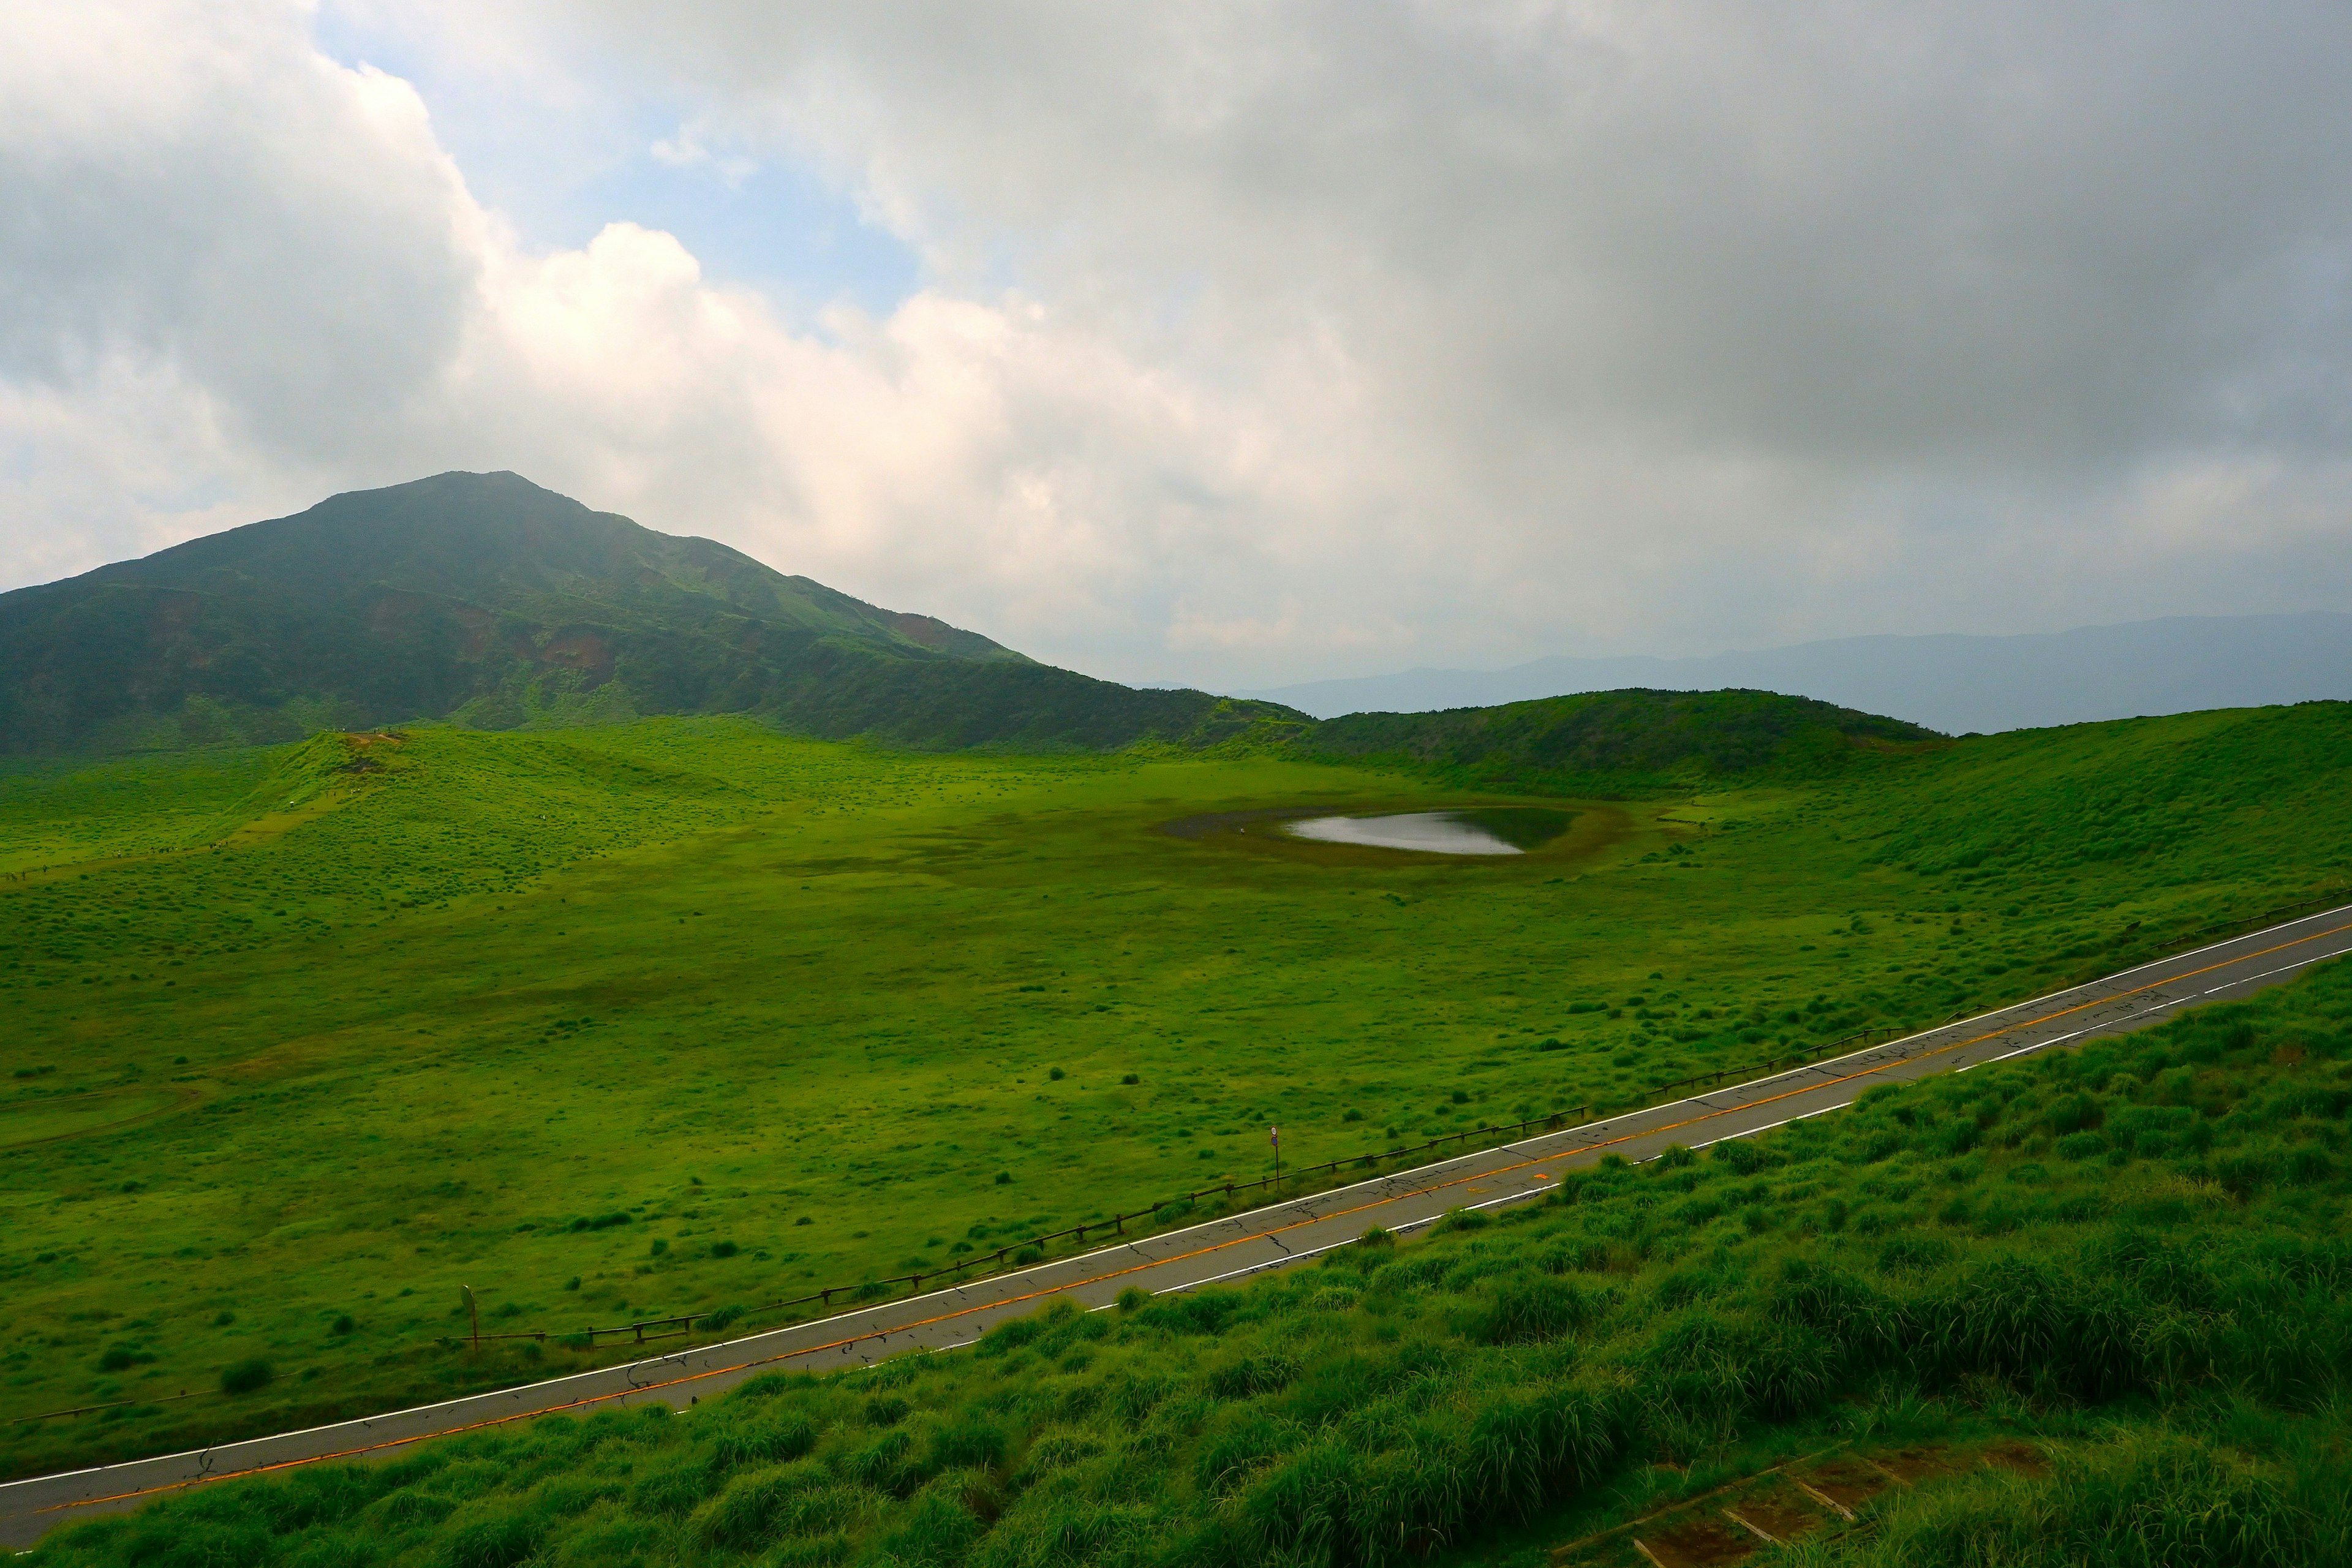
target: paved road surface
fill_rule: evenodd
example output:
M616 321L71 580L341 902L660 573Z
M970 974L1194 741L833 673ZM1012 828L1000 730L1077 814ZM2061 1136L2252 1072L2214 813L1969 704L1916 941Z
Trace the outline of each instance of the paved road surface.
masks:
M2351 906L2138 967L2095 982L1846 1056L1704 1095L966 1285L715 1345L357 1421L0 1486L0 1545L25 1547L55 1526L204 1481L327 1460L379 1458L421 1439L552 1412L602 1409L659 1400L681 1407L765 1370L854 1367L923 1345L940 1350L969 1344L994 1323L1035 1310L1048 1297L1066 1296L1090 1309L1104 1306L1127 1289L1176 1291L1284 1267L1347 1243L1374 1225L1400 1233L1431 1224L1454 1206L1491 1207L1535 1197L1557 1185L1562 1172L1612 1152L1640 1162L1677 1142L1697 1148L1843 1107L1872 1087L1955 1070L2146 1026L2198 1003L2240 998L2352 949Z

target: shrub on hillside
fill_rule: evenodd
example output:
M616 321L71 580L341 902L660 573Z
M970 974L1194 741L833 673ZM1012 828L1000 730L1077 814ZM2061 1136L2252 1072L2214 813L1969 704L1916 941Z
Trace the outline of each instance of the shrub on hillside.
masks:
M273 1369L268 1362L259 1357L238 1361L224 1370L220 1378L220 1387L224 1393L233 1395L253 1393L268 1385L273 1379Z

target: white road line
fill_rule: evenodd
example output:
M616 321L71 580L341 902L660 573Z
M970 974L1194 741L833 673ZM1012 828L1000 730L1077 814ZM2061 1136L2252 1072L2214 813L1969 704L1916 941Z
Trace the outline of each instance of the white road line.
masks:
M1169 1287L1153 1294L1182 1293L1211 1284L1280 1268L1355 1244L1362 1238L1357 1236L1188 1283ZM1439 1214L1386 1227L1391 1235L1399 1235L1439 1223L1458 1210L1477 1211L1555 1192L1562 1184L1557 1181L1528 1187L1475 1204L1457 1205Z
M2203 992L2202 995L2211 995L2222 991L2235 988L2272 975L2326 961L2330 957L2339 955L2321 955L2298 960L2292 963L2252 976L2231 981Z
M2052 1046L2062 1044L2075 1037L2087 1031L2078 1030L2049 1040L2033 1042L2011 1051L1956 1069L1954 1076L1971 1070L1977 1066L1990 1065Z
M1801 1113L1764 1126L1724 1134L1720 1137L1687 1146L1695 1152L1721 1142L1757 1135L1793 1122L1832 1111L1850 1108L1853 1102L1847 1101Z
M2351 906L2339 906L2334 909L2319 910L2268 928L2221 940L2203 947L2154 960L2108 976L2102 977L2103 981L2119 980L2145 970L2195 957L2231 946L2288 931L2297 926L2345 913ZM2102 984L2095 980L2085 984Z
M1345 1246L1351 1245L1361 1237L1351 1237L1308 1250L1290 1254L1204 1279L1170 1287L1154 1294L1183 1293L1207 1285L1280 1268L1294 1262L1301 1262ZM1392 1235L1444 1216L1441 1215L1394 1227Z

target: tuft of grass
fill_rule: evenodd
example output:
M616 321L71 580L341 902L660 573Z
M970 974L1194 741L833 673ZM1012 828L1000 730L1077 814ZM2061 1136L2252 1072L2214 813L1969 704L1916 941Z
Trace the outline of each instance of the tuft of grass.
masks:
M229 1365L220 1373L219 1385L223 1393L231 1395L242 1395L255 1393L268 1385L274 1379L274 1370L267 1360L256 1357L239 1361Z

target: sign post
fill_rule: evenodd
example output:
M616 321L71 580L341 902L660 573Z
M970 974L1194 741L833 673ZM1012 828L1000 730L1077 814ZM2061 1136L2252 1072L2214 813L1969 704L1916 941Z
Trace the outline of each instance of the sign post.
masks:
M1281 1181L1281 1152L1279 1125L1269 1124L1269 1137L1273 1151L1275 1168L1275 1184L1277 1195Z

